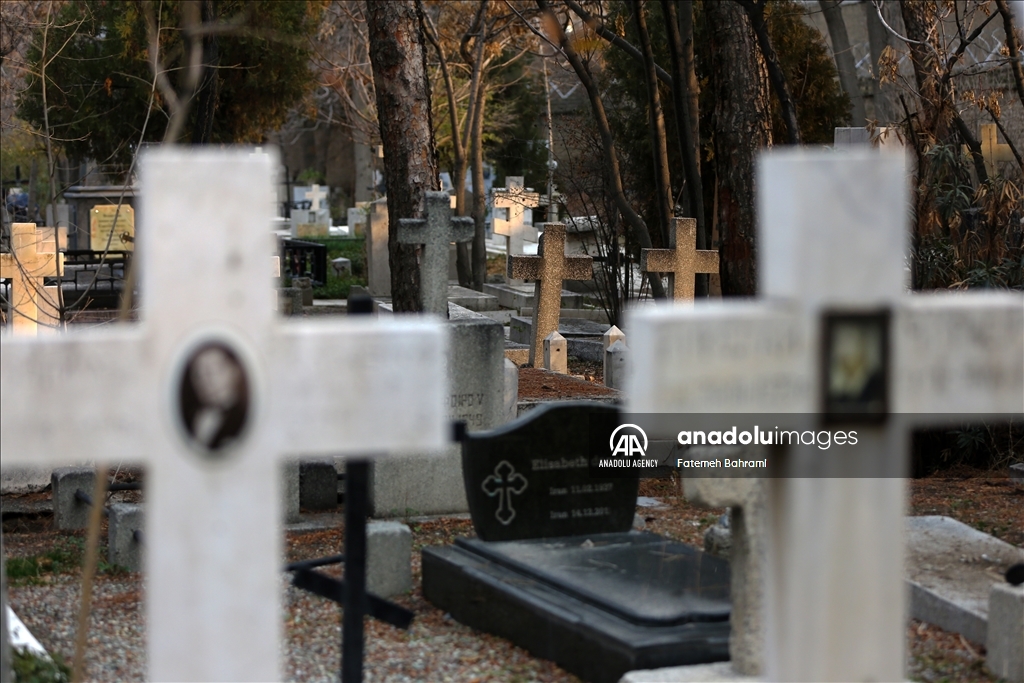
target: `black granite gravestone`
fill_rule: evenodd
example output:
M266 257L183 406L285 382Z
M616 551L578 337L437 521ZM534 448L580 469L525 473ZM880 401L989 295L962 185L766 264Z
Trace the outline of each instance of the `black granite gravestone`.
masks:
M500 429L463 436L463 467L466 493L478 539L457 539L455 545L422 549L423 592L427 599L462 623L503 637L589 681L614 683L628 670L728 660L729 614L729 573L728 562L655 534L631 532L638 488L638 478L595 478L590 467L591 441L606 444L620 417L615 407L593 403L563 403L547 405Z

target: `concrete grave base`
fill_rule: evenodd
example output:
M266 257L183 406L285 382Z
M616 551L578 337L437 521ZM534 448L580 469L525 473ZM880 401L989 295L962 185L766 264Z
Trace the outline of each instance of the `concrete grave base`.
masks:
M51 468L24 467L4 469L0 477L0 493L20 493L35 492L43 490L51 483Z
M483 292L496 297L500 306L504 308L519 309L527 306L532 307L536 286L532 283L520 285L500 284L483 284ZM561 308L568 309L579 309L582 304L582 295L567 291L563 288L561 298Z
M979 644L987 641L989 598L991 586L1002 581L1001 576L1010 565L1024 561L1024 551L948 517L940 516L925 516L907 518L907 580L910 596L910 616L962 635L969 640Z
M987 650L986 665L991 672L1000 678L1015 683L1024 682L1024 586L1014 586L1004 583L993 585L990 595L989 606L989 626L986 646Z
M579 339L594 339L599 341L604 333L610 326L606 323L600 323L595 321L576 318L561 318L559 321L558 332L568 340ZM530 344L532 340L532 318L518 317L513 316L510 320L510 329L509 340L517 343Z
M619 683L710 683L714 682L723 683L755 681L760 680L755 677L741 675L734 672L730 662L720 662L716 663L632 671L627 673L620 679Z
M498 300L495 296L456 285L448 285L448 298L450 302L476 312L498 310Z

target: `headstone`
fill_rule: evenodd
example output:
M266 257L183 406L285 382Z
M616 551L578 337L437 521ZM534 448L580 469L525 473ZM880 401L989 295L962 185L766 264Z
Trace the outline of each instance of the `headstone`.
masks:
M533 316L530 362L535 368L542 365L542 345L545 338L553 332L558 331L562 285L562 280L587 280L592 278L592 256L564 256L565 228L563 224L549 223L544 225L544 233L538 256L509 256L507 260L507 273L509 277L536 280L534 298L535 308Z
M412 554L412 530L405 524L392 521L372 521L367 524L366 534L367 546L366 569L366 590L370 593L385 598L408 593L412 588L411 558Z
M270 680L279 676L282 635L280 539L278 486L280 463L290 456L318 457L419 452L443 448L448 431L444 416L443 333L438 324L423 320L318 320L316 324L283 320L274 314L269 263L274 247L266 230L273 217L273 159L241 151L160 149L147 152L140 164L147 229L138 252L144 308L143 322L76 331L41 341L16 337L1 339L0 412L5 417L0 442L4 465L58 463L72 453L97 453L113 461L145 464L147 475L145 535L147 657L149 678L160 680ZM180 278L180 264L189 262L204 278Z
M555 330L544 339L543 346L544 361L543 365L545 369L563 374L568 374L567 357L567 346L565 338Z
M331 219L330 210L326 205L322 206L321 201L327 198L329 192L315 183L309 190L303 193L303 198L310 202L310 209L292 209L291 214L291 229L293 237L298 238L325 236L330 235Z
M540 204L540 196L529 188L524 188L524 177L518 176L506 177L506 187L492 190L493 230L495 234L504 236L506 240L506 255L523 255L526 243L536 243L538 239L537 229L532 225L532 209ZM507 277L508 284L522 284L523 280Z
M625 387L627 370L629 358L629 350L624 341L620 338L605 349L603 361L603 377L605 386L622 391Z
M391 283L388 244L389 224L387 201L385 197L370 203L366 239L367 288L372 296L379 297L391 297Z
M35 334L42 329L53 329L59 322L59 315L51 302L57 302L56 287L44 287L44 278L58 276L62 271L63 255L58 252L53 228L38 229L34 223L14 223L11 227L11 253L0 254L0 278L11 279L11 315L13 331L18 334Z
M360 237L364 235L367 221L367 208L370 202L360 202L354 207L347 209L347 224L349 228L349 237Z
M773 680L895 680L903 676L904 649L904 476L908 425L940 419L952 420L1019 411L1024 399L1024 299L1014 293L906 296L907 198L905 159L900 155L853 149L840 154L802 149L765 153L759 165L760 236L759 291L767 302L725 304L663 312L638 311L629 323L636 367L626 389L631 413L705 412L796 413L811 418L857 421L862 456L852 461L813 446L788 446L780 455L768 500L768 558L766 574L766 676Z
M669 249L643 249L641 253L641 272L669 273L669 288L672 298L677 301L690 301L694 300L695 282L695 275L699 273L719 273L719 255L717 250L700 250L696 248L696 220L689 218L674 218Z
M485 430L501 425L505 417L505 381L503 361L504 333L500 324L479 314L451 305L450 319L444 326L448 336L448 349L445 365L448 394L446 398L446 412L448 421L464 421L470 431ZM458 445L451 445L432 457L415 456L382 460L374 463L371 488L372 513L374 517L421 515L465 512L467 507Z
M331 265L336 277L341 277L346 275L351 276L352 274L352 265L350 259L343 257L338 257L331 260Z
M677 663L717 661L727 657L728 564L692 548L653 534L630 532L636 510L638 478L634 475L617 478L591 476L591 438L605 445L617 429L618 413L614 408L591 403L540 406L513 425L490 433L470 434L463 443L463 467L476 539L458 538L455 545L423 549L423 596L464 624L507 638L536 656L551 660L587 681L613 682L630 669Z
M115 205L96 205L90 211L90 248L94 251L133 251L135 243L134 216L134 210L132 206L125 204Z
M443 317L448 316L448 274L449 244L453 242L466 242L473 239L474 225L472 218L453 216L449 194L443 191L436 192L428 191L425 197L425 219L400 219L398 241L403 244L422 245L420 260L420 286L423 311Z
M448 287L448 300L449 302L470 310L478 312L487 311L493 311L498 309L498 303L496 297L474 290L456 285L450 284Z

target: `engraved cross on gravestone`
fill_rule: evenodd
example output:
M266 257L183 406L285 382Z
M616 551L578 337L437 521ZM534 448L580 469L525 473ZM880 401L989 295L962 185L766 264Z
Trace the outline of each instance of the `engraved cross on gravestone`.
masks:
M472 217L453 217L449 193L442 191L427 191L425 198L425 218L415 219L404 218L399 221L398 240L402 244L422 245L423 249L420 259L421 269L420 285L423 311L448 318L448 286L449 246L451 242L466 242L473 239L475 226Z
M558 330L563 280L590 280L593 276L593 257L577 255L565 256L565 225L558 223L548 223L543 226L543 232L538 256L509 255L507 259L507 274L509 278L536 279L529 362L533 367L543 366L543 340L550 334Z
M512 504L512 494L520 495L524 492L528 484L527 479L521 474L516 472L513 466L507 461L503 460L497 465L493 474L484 479L481 485L482 490L490 497L498 496L499 502L495 516L503 525L507 525L515 519L516 512Z

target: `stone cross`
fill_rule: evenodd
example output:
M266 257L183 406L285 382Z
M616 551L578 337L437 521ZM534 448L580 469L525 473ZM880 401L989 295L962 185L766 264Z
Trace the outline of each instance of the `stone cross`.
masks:
M507 255L523 255L525 242L537 243L538 231L533 225L525 224L525 212L541 204L539 193L527 191L524 187L524 177L511 176L506 178L507 187L493 189L492 206L495 210L493 221L494 234L506 236ZM499 217L503 212L507 212L506 218ZM521 281L515 282L510 280L510 284L522 284ZM498 209L505 210L499 213Z
M39 322L48 328L56 324L55 315L56 287L44 288L44 278L60 275L63 256L58 253L56 235L46 236L37 232L36 224L31 223L13 223L11 241L12 252L0 254L0 278L11 279L11 325L16 334L36 334ZM48 295L54 299L48 302Z
M697 250L696 245L696 221L691 218L675 218L671 244L669 249L643 249L641 253L641 272L669 273L669 288L672 298L677 301L694 301L695 273L719 273L719 255L717 250Z
M299 457L372 456L440 450L446 444L444 334L440 324L424 318L289 320L274 313L271 264L275 158L241 151L160 149L145 153L141 166L143 230L137 246L144 306L140 323L116 324L37 339L3 338L0 371L0 411L5 417L0 439L4 466L54 464L63 460L101 458L145 465L147 473L145 549L148 678L159 680L277 680L282 674L280 479L283 460ZM190 262L203 278L180 278L179 266Z
M405 244L423 245L423 252L420 258L421 270L420 282L423 311L448 318L448 287L449 245L453 242L466 242L473 239L475 227L471 217L452 216L449 194L443 191L427 191L425 199L425 219L404 219L399 220L398 241Z
M722 302L700 307L637 312L629 323L636 368L626 383L629 413L789 413L817 428L824 418L859 422L858 458L851 460L836 448L826 452L814 446L785 446L774 464L776 475L768 489L765 637L765 677L770 680L897 680L903 677L905 635L903 515L910 426L1021 411L1024 406L1024 297L1016 293L991 293L907 295L905 262L908 252L906 168L904 155L854 147L842 154L802 149L765 153L758 168L761 236L759 270L761 302ZM860 414L835 413L850 386L867 398L851 403Z
M321 200L325 199L327 195L325 191L317 184L313 184L310 190L306 191L304 195L304 198L311 201L310 211L314 212L318 212L321 208L320 204Z
M535 367L543 367L542 353L543 341L549 334L558 330L563 280L590 280L593 276L593 257L576 255L565 256L565 225L558 223L548 223L543 225L543 234L537 256L507 255L507 277L536 280L532 326L532 340L530 350L529 363Z

